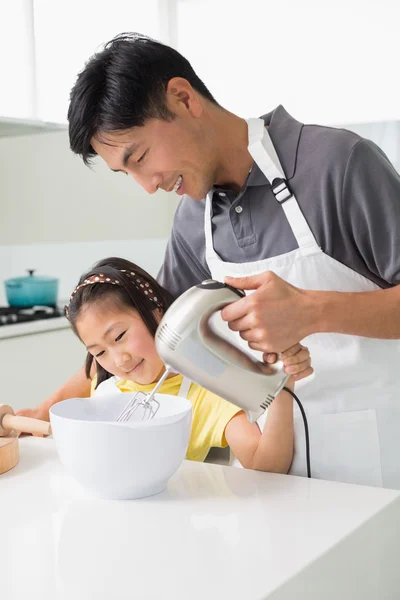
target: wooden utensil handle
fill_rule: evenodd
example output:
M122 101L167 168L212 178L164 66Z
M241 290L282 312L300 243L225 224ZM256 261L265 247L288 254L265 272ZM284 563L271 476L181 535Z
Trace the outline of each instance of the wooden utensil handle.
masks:
M3 428L12 430L13 429L19 432L30 433L36 435L51 435L51 426L49 422L29 417L10 415L12 414L7 414L3 416L2 424Z

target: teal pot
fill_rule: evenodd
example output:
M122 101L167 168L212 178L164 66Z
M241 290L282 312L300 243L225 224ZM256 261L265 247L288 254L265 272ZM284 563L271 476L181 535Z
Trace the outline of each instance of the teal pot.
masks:
M34 270L28 270L29 275L21 277L12 278L5 281L5 285L7 300L11 307L22 308L27 308L35 306L57 306L59 281L57 278L48 276L38 276L34 274Z

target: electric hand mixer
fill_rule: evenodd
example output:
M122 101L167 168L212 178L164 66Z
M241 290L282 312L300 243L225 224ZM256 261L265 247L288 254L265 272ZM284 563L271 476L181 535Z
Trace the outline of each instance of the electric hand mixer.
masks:
M228 339L232 334L225 325L226 335L215 317L222 308L244 296L244 293L225 284L212 280L207 280L202 283L189 289L176 300L165 313L157 329L155 337L156 348L167 369L162 378L149 396L139 398L135 395L117 420L127 421L140 405L144 412L143 418L154 418L158 408L153 399L154 395L170 372L177 372L187 377L194 382L243 409L251 423L261 416L284 386L289 377L282 369L275 365L268 365L238 347Z

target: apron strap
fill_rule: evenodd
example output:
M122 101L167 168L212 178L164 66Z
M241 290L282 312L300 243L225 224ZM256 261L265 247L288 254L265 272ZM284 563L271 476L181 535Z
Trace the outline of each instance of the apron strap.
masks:
M276 199L282 206L299 248L310 247L319 247L310 228L302 212L294 195L290 191L283 169L268 131L262 119L247 119L248 126L249 144L248 149L255 162L264 174L271 185L273 193Z
M206 197L205 210L204 221L205 241L205 245L206 259L208 263L210 259L218 258L213 246L212 225L212 192L209 192Z
M179 397L182 397L187 398L188 393L192 382L191 380L185 377L183 377L181 385L178 394Z

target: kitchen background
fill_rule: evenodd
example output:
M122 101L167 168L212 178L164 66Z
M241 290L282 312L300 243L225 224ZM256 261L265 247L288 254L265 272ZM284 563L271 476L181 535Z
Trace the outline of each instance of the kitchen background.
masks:
M400 111L398 43L400 4L387 0L319 2L315 0L128 0L113 0L112 6L93 0L12 0L0 5L0 306L7 305L3 280L25 274L27 269L60 278L59 303L63 306L81 273L95 261L109 255L120 255L136 261L155 275L161 265L178 197L161 191L150 197L132 179L111 172L106 165L99 162L90 170L69 150L66 118L69 92L80 69L97 48L121 31L140 31L168 43L183 53L222 105L243 117L258 116L281 104L300 121L347 127L377 142L400 171ZM0 391L10 396L18 378L31 383L25 406L34 406L72 374L82 361L83 351L63 318L29 326L17 324L0 327L0 368L3 376Z

